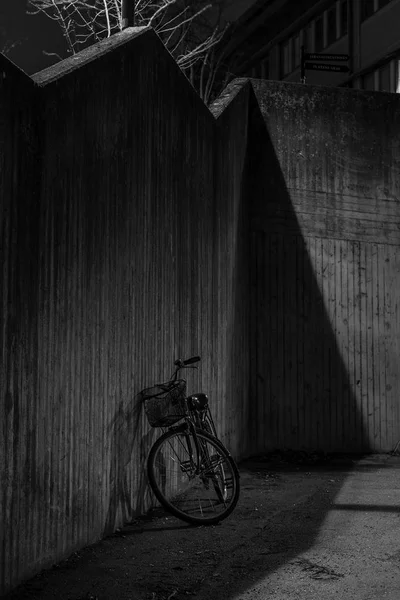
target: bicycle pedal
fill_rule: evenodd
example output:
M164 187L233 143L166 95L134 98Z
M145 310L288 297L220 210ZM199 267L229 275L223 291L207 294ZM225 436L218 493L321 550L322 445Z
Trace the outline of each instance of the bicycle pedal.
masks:
M180 461L180 467L183 472L193 471L195 468L192 461L190 460L186 461Z

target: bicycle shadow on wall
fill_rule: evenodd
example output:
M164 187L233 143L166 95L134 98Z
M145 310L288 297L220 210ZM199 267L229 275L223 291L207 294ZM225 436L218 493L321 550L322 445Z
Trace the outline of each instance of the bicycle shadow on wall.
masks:
M155 430L151 429L139 438L143 428L143 405L140 393L138 393L125 408L123 401L120 401L118 408L108 428L107 433L111 440L110 445L109 500L103 536L109 535L114 532L117 519L125 523L130 522L135 516L143 514L151 506L151 501L146 474L145 466L148 452L156 436Z
M353 379L344 362L315 271L316 258L310 256L310 241L302 233L276 150L254 94L252 92L250 138L248 146L246 185L242 202L251 206L251 241L250 260L251 282L251 399L249 421L250 433L255 441L254 454L279 448L368 453L370 446L368 434L352 387ZM288 518L290 525L270 519L265 530L255 533L247 548L247 559L239 545L233 547L219 567L221 572L241 563L243 570L240 584L234 583L231 589L216 582L207 587L206 595L213 597L235 598L238 593L249 591L255 584L312 548L331 507L353 466L349 463L336 472L323 505L311 508L305 527L303 518ZM241 519L254 520L254 516L244 510ZM325 255L326 264L317 265L324 269L331 259ZM251 488L242 494L251 496ZM271 500L270 509L276 510Z

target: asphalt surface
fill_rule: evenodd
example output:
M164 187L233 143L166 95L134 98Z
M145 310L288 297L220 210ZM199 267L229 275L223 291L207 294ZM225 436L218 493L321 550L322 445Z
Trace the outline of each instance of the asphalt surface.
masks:
M371 600L400 600L400 456L376 455L362 458L283 453L252 458L241 463L241 498L233 514L218 526L193 528L158 510L127 525L113 536L83 550L24 584L7 597L11 599L108 600L181 600L192 597L198 600L265 600L328 600L332 599Z

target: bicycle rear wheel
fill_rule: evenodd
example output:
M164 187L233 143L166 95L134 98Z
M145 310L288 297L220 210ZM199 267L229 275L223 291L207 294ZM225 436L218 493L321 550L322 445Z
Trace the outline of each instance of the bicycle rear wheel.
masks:
M197 430L199 461L195 440L188 431L169 430L156 441L149 454L147 466L149 483L156 497L162 506L172 514L189 523L201 525L215 524L229 516L237 504L240 491L239 473L236 465L228 450L214 437L203 431Z

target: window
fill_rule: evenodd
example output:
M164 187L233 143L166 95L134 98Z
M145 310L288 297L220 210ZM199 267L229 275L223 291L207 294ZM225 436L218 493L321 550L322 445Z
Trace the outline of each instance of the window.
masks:
M391 92L390 79L390 63L388 63L388 64L379 69L379 91L384 92Z
M343 36L347 34L348 32L348 4L347 0L345 0L341 2L340 9L340 35Z
M269 59L267 58L263 61L262 66L262 72L261 72L263 80L264 79L269 79Z
M400 60L396 59L388 62L381 67L364 75L362 79L362 85L363 89L371 91L377 91L391 93L400 93Z
M315 52L319 52L323 49L324 45L324 36L323 17L321 17L316 20L315 25Z
M372 72L363 76L362 81L362 88L365 90L370 91L374 91L375 89L375 74L376 73Z
M375 10L375 5L374 7L375 1L373 0L362 0L361 5L361 21L363 21L367 19L374 14Z
M306 51L309 52L313 50L312 28L312 23L310 23L304 28L303 33L303 44L305 48Z
M300 65L300 35L298 34L293 37L292 42L292 69L294 69Z
M336 14L336 5L334 7L327 11L327 44L328 46L334 43L337 38Z
M253 65L251 69L251 77L254 78L258 79L262 78L262 63L258 63L254 65Z
M287 75L291 70L291 66L290 45L289 40L288 40L281 45L281 71L283 76Z
M400 60L395 60L395 82L394 89L396 93L400 93Z

